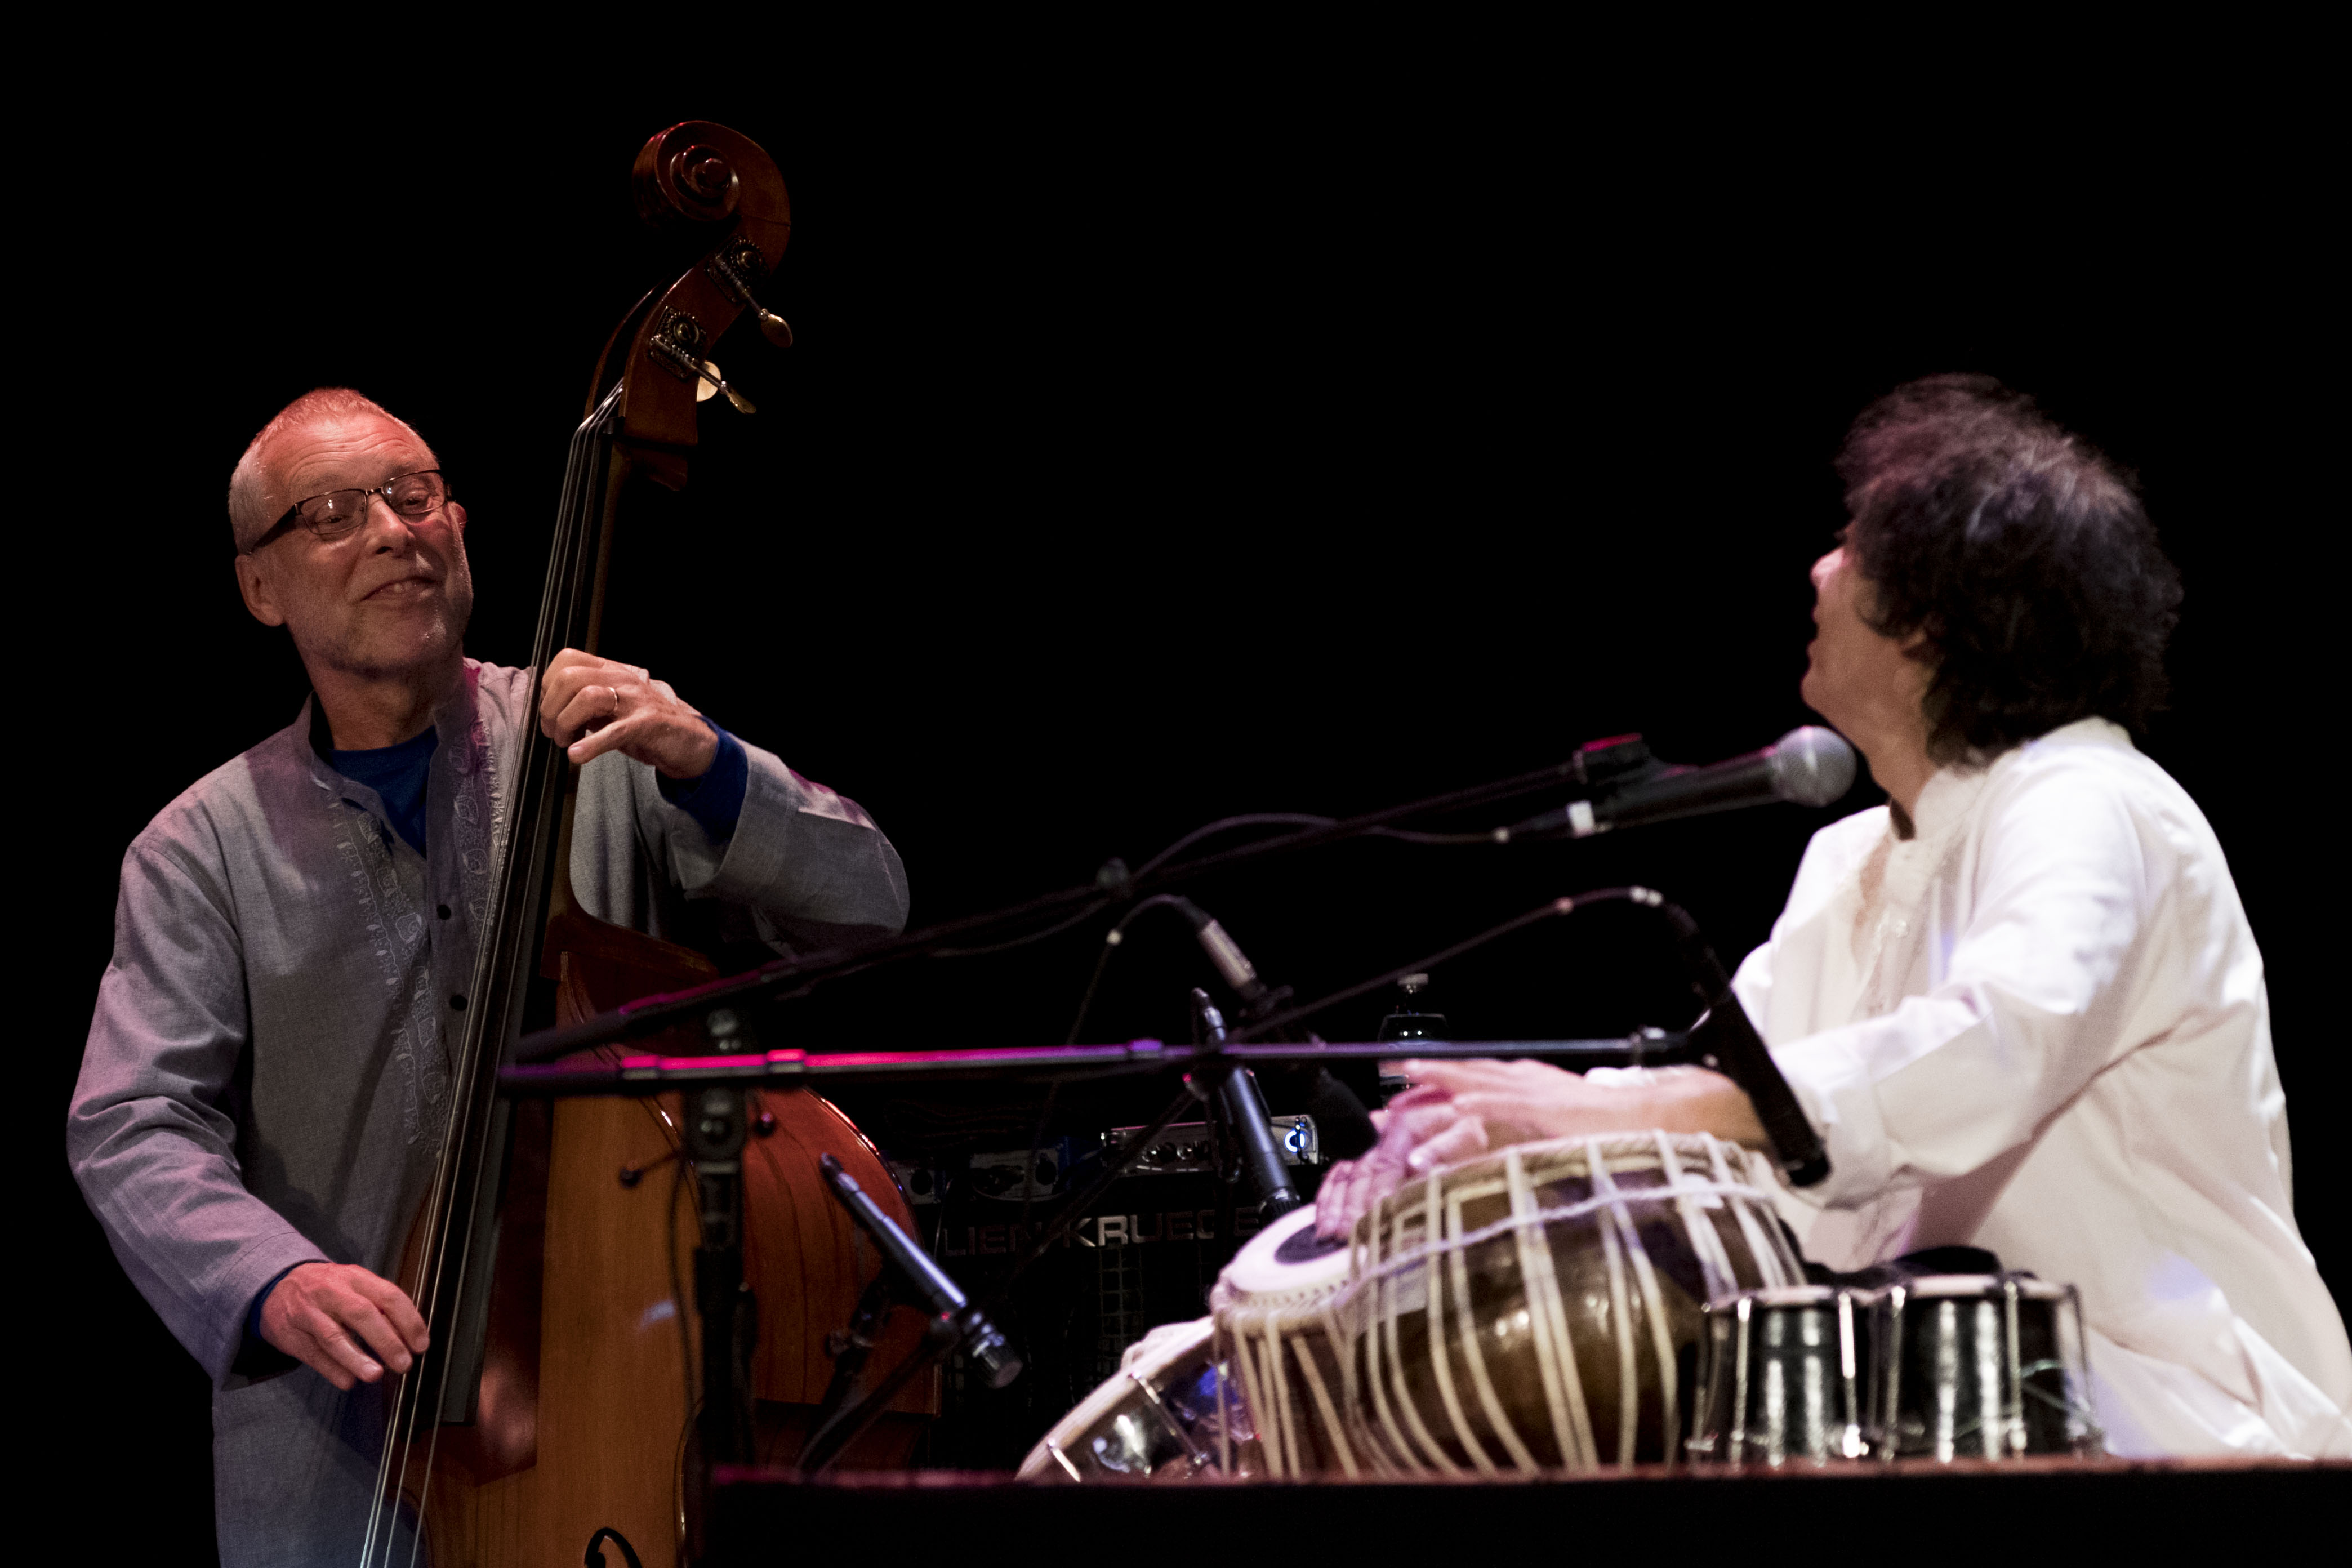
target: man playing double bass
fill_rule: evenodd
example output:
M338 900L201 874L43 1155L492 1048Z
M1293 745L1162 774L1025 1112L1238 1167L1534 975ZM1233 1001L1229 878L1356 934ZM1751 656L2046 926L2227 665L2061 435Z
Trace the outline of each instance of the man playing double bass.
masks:
M2273 1055L2262 961L2216 837L2192 800L2130 741L2163 695L2161 656L2180 592L2136 494L2101 457L1985 377L1939 377L1896 390L1858 420L1841 459L1852 522L1813 570L1817 627L1802 695L1863 752L1891 800L1817 834L1769 940L1739 967L1734 989L1827 1146L1834 1169L1822 1186L1780 1197L1811 1258L1854 1270L1927 1247L1967 1244L2082 1291L2097 1414L2118 1454L2352 1456L2352 1346L2295 1225L2284 1096ZM1416 1086L1391 1102L1378 1148L1326 1177L1317 1228L1333 1237L1411 1175L1499 1144L1624 1129L1706 1131L1760 1145L1764 1134L1743 1091L1698 1068L1577 1075L1528 1061L1409 1063Z
M460 506L416 431L356 393L321 389L296 400L260 430L236 468L228 492L239 587L256 618L289 628L314 689L295 723L203 778L163 810L130 847L121 869L114 954L103 978L68 1123L68 1157L128 1275L214 1381L215 1485L222 1561L235 1564L341 1561L364 1537L383 1436L382 1380L427 1348L425 1321L388 1274L436 1164L452 1094L450 1055L509 825L519 759L533 722L583 765L569 870L586 912L656 935L757 939L785 950L898 930L908 910L903 867L888 841L859 806L719 729L645 669L567 649L553 659L533 714L530 673L468 660L461 647L473 600Z

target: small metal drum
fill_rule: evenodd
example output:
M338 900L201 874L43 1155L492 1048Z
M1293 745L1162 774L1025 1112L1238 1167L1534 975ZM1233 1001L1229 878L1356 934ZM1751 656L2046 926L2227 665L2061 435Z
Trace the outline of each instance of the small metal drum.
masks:
M1693 1461L1778 1466L1792 1461L1818 1464L1861 1458L1869 1451L1864 1433L1868 1381L1873 1368L1869 1344L1873 1293L1808 1284L1752 1291L1703 1308L1699 1382L1688 1447Z
M1345 1337L1350 1426L1372 1467L1384 1473L1469 1475L1670 1460L1677 1454L1702 1304L1753 1289L1802 1284L1802 1269L1740 1149L1705 1136L1644 1131L1528 1144L1442 1170L1390 1195L1356 1226L1348 1292L1332 1314Z
M1117 1479L1189 1480L1220 1466L1220 1455L1229 1451L1223 1423L1239 1419L1244 1425L1232 1436L1246 1442L1250 1435L1236 1400L1223 1398L1212 1322L1205 1319L1139 1345L1127 1365L1063 1418L1027 1456L1018 1473L1022 1479L1080 1482Z
M1344 1422L1347 1398L1338 1333L1329 1310L1348 1278L1349 1250L1345 1243L1318 1244L1311 1205L1286 1215L1253 1238L1223 1271L1211 1295L1218 1359L1231 1370L1228 1384L1246 1402L1246 1417L1228 1417L1234 1457L1221 1467L1237 1473L1288 1479L1328 1473L1363 1475L1362 1457Z
M2079 1299L2073 1287L2008 1274L1926 1276L1885 1288L1875 1299L1872 1333L1875 1347L1870 1438L1874 1451L1884 1458L2011 1458L2032 1455L2087 1455L2101 1452L2104 1442L2091 1403Z

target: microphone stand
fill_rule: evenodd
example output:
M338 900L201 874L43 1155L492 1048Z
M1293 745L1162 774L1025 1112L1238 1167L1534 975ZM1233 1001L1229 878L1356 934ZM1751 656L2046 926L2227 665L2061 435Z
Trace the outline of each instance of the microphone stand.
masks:
M860 1300L816 1421L798 1464L803 1474L815 1474L827 1467L874 1422L911 1379L954 1350L964 1348L987 1373L991 1387L1003 1387L1019 1375L1023 1363L994 1327L987 1310L971 1304L959 1288L860 1187L829 1152L819 1157L820 1173L833 1195L876 1242L885 1266ZM929 1310L923 1344L855 1407L842 1408L896 1297Z
M1219 1055L1200 1074L1206 1085L1219 1146L1217 1166L1222 1196L1219 1221L1221 1235L1232 1236L1235 1188L1244 1177L1255 1192L1261 1218L1269 1223L1298 1207L1304 1201L1296 1190L1270 1131L1268 1109L1251 1072ZM1228 1042L1223 1016L1197 986L1191 992L1196 1028L1196 1046L1223 1047Z

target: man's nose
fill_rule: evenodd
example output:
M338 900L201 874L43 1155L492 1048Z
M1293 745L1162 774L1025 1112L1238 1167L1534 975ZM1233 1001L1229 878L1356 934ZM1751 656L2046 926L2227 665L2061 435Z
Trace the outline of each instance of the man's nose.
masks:
M414 521L404 516L392 506L388 499L380 493L370 493L365 528L369 536L368 542L372 548L397 552L405 550L415 542Z
M1818 592L1824 588L1828 579L1842 564L1843 552L1842 547L1833 549L1818 559L1811 567L1810 575L1811 583Z

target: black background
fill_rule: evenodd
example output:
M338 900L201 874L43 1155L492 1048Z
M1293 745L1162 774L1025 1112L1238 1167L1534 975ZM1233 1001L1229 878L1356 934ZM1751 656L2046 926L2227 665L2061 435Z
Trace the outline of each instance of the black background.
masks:
M1237 810L1357 811L1539 765L1590 738L1639 729L1665 757L1697 763L1758 746L1800 721L1811 563L1843 520L1828 460L1855 410L1904 378L1952 368L1997 374L2135 468L2189 593L2172 660L2177 699L2148 743L2212 817L2269 961L2277 1052L2298 1129L2298 1210L2340 1300L2352 1272L2326 1133L2345 1086L2315 915L2334 837L2298 784L2333 692L2319 634L2336 597L2318 556L2342 506L2319 489L2315 281L2289 136L2143 102L2088 132L2043 122L2030 101L1984 107L1965 135L1852 123L1806 134L1765 110L1570 114L1532 88L1255 96L1205 87L1161 116L1048 79L943 94L875 68L856 90L824 79L582 107L323 115L290 137L274 119L180 107L127 132L152 177L131 228L61 218L37 247L53 279L35 340L54 385L27 610L40 672L19 668L19 715L42 712L26 813L45 904L30 1047L40 1124L63 1109L107 952L118 857L152 815L196 777L292 720L306 687L289 645L246 617L232 585L225 484L252 431L311 385L352 384L416 424L467 500L479 601L469 649L500 663L524 658L565 445L604 333L664 268L631 213L625 170L647 133L692 114L730 122L775 154L794 198L795 238L768 296L801 338L782 354L740 330L715 354L760 414L708 405L693 489L628 520L604 647L874 812L906 858L920 924L1068 884ZM1193 889L1273 979L1318 995L1566 891L1640 879L1685 903L1731 960L1765 936L1808 835L1833 815L1778 807L1575 847L1332 849ZM209 1550L205 1380L128 1287L55 1154L36 1162L55 1320L58 1462L135 1466L163 1556ZM1651 926L1608 910L1519 935L1441 973L1441 997L1463 1037L1608 1034L1688 1011ZM819 993L793 1026L808 1047L1059 1042L1097 949L1098 923L1013 956L893 970ZM1180 1035L1200 958L1173 925L1141 928L1109 972L1088 1036ZM1370 1000L1324 1019L1325 1035L1361 1037L1381 1009Z

